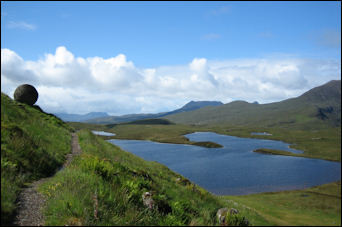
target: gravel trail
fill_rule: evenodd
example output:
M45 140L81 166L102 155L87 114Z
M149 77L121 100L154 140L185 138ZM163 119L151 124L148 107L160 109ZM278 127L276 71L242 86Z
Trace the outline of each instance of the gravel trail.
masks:
M44 217L42 212L42 208L44 207L46 200L44 196L37 191L38 186L52 177L43 178L37 181L31 183L28 187L23 189L19 196L18 201L18 208L16 218L13 225L24 226L40 226L44 225ZM72 140L71 145L72 149L72 153L66 155L66 160L63 166L59 171L61 171L70 164L74 156L78 155L82 152L80 146L78 142L78 137L76 133L72 133Z

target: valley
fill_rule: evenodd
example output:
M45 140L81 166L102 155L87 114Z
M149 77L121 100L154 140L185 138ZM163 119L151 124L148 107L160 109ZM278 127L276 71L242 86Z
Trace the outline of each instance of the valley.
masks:
M46 225L106 225L110 224L169 225L220 225L215 216L217 210L222 207L238 209L241 220L246 217L251 225L340 225L341 189L339 181L299 190L259 193L248 195L214 195L185 177L154 161L146 161L105 141L111 139L146 140L163 143L195 145L209 147L217 143L207 140L203 143L190 140L185 135L195 132L212 132L242 138L253 138L289 142L291 148L302 150L302 154L285 153L276 149L264 149L260 151L276 155L297 156L341 162L340 87L340 81L333 82L311 90L297 98L271 104L251 104L243 102L235 102L223 105L209 106L156 118L139 119L117 123L99 124L76 122L64 122L55 116L44 112L39 108L15 102L2 93L1 109L2 147L1 157L2 169L2 218L2 224L12 223L17 208L16 199L24 187L45 176L51 176L62 166L66 156L70 151L71 132L77 131L83 153L72 161L69 166L41 185L37 190L47 198L44 216ZM145 209L140 196L147 191L152 192L156 206L155 210ZM112 136L94 135L91 130L103 131L116 134ZM252 132L267 132L258 135Z

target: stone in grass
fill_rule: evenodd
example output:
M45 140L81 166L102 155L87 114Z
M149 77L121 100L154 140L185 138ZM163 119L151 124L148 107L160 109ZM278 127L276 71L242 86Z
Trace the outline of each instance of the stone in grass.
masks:
M226 219L227 219L227 215L231 215L230 216L239 214L239 212L238 210L234 208L230 208L224 207L225 208L221 208L218 210L216 215L219 223L221 225L225 225L229 224ZM248 226L249 225L249 221L244 216L242 219L238 221L239 222L234 224L236 224L244 226Z
M150 209L153 209L154 207L154 203L155 203L153 199L152 198L152 194L150 192L147 192L143 193L142 197L143 201L143 204Z
M37 100L38 98L38 93L36 89L31 85L27 84L24 84L17 87L14 93L14 99L19 102L24 103L25 103L32 106Z

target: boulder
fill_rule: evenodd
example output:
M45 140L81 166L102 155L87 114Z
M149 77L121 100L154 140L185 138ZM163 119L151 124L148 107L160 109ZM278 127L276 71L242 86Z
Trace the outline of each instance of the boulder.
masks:
M152 194L149 192L144 192L142 196L143 204L150 209L153 209L155 201L154 203L154 200L152 198Z
M235 215L239 213L239 211L238 210L234 208L230 208L224 207L225 208L221 208L218 210L216 215L218 219L220 225L226 225L226 217L228 214L231 215ZM248 220L243 217L242 223L243 225L247 225L249 224Z
M17 87L14 93L14 99L19 102L25 103L32 106L37 100L38 98L38 93L36 89L31 85L27 84L24 84Z
M227 215L228 209L229 208L223 207L225 208L220 208L217 212L216 216L217 216L219 223L220 224L224 224L225 220L225 216Z
M238 214L239 212L237 209L233 208L232 207L229 211L229 212L231 215L234 214Z

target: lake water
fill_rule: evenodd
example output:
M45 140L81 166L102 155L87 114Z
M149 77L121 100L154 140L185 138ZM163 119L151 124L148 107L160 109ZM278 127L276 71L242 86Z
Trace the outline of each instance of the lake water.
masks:
M110 142L119 146L123 149L143 158L144 160L156 161L167 166L172 170L180 174L209 191L218 195L242 195L262 192L301 189L326 183L339 180L341 179L341 164L337 162L298 157L262 154L253 152L253 150L260 148L266 148L290 151L291 152L299 152L298 150L290 149L288 144L278 141L258 139L242 138L224 135L208 132L196 132L185 136L194 141L211 141L223 145L223 148L208 148L190 145L160 143L140 140L107 140Z
M251 132L251 135L265 135L270 136L273 134L271 134L264 132Z
M116 134L107 132L101 131L92 131L93 134L105 136L116 136L114 135Z

